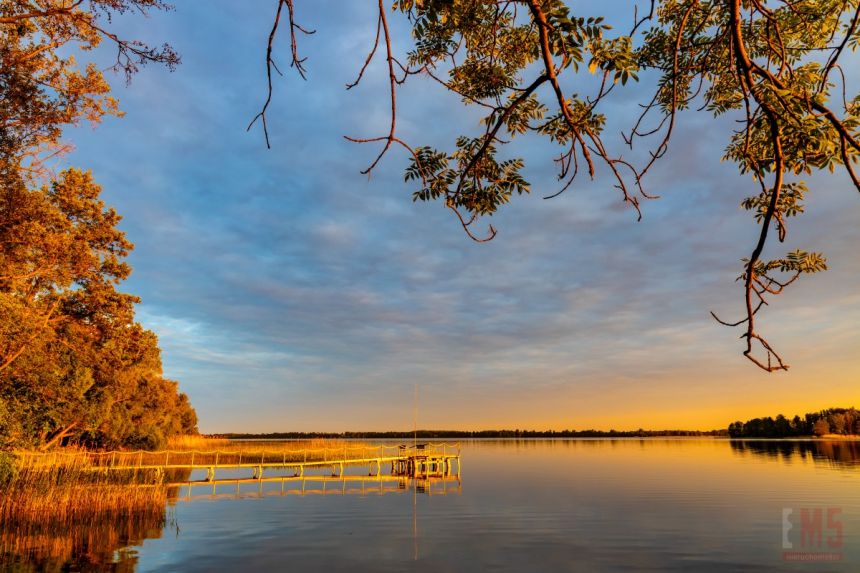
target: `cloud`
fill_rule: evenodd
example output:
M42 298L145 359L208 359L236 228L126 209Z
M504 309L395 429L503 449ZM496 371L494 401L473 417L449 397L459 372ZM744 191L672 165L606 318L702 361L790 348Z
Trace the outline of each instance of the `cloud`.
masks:
M805 280L765 315L764 323L789 359L815 366L803 374L764 379L743 361L738 333L717 326L707 313L712 309L732 318L741 311L740 260L751 251L757 228L738 204L755 187L731 165L718 162L731 124L684 113L669 153L645 182L662 199L645 202L642 223L605 179L581 180L560 197L546 202L539 197L557 190L550 145L527 139L511 153L525 156L534 190L493 219L500 236L484 246L468 241L450 215L437 204L412 204L410 187L401 181L406 156L395 148L369 179L359 174L379 149L344 142L342 134L383 134L388 122L384 72L375 65L356 94L342 90L362 61L373 31L354 23L366 14L353 3L336 3L340 18L326 17L334 3L304 4L307 19L319 32L302 43L309 56L309 82L303 82L289 69L278 79L269 124L274 149L266 150L259 129L244 130L264 98L263 53L270 14L228 4L216 12L193 2L147 21L147 37L169 38L183 55L184 65L174 74L153 68L144 70L129 88L117 88L127 118L71 134L79 147L69 162L93 168L107 198L125 217L122 226L138 246L130 259L135 271L125 288L142 296L139 319L160 336L167 376L178 378L198 408L204 431L381 429L412 424L399 406L409 405L414 384L423 389L426 424L465 427L524 424L650 425L710 404L703 426L722 425L720 405L736 405L734 394L786 380L784 399L796 401L823 371L821 359L844 364L860 344L860 300L856 297L858 200L837 177L816 177L808 214L791 223L791 243L827 251L834 270ZM478 129L475 113L419 79L401 92L399 127L410 141L448 147L459 132ZM622 126L633 108L627 94L613 105L611 123ZM860 375L855 368L836 375L845 380Z

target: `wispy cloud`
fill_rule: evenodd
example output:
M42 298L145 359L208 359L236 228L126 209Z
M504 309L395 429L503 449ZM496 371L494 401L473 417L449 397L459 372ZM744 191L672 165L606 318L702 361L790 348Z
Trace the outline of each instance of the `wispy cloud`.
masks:
M407 159L396 149L369 179L358 174L377 150L344 142L342 134L372 135L386 130L385 77L374 67L357 94L342 91L362 61L372 30L357 24L364 10L354 3L319 2L302 5L319 34L306 40L311 80L278 79L270 122L273 150L265 150L260 133L243 131L263 99L265 35L271 14L224 2L219 10L189 2L148 22L147 38L168 38L183 54L184 65L174 74L146 68L128 89L117 89L129 117L73 134L79 148L69 162L93 168L108 201L126 216L122 226L138 246L131 259L135 271L126 288L143 296L139 319L161 337L166 374L179 379L199 410L204 431L408 427L411 416L391 407L409 405L414 384L422 387L422 420L429 426L537 425L595 426L658 425L672 419L697 426L723 425L725 412L752 406L738 396L758 395L760 413L807 398L812 384L828 397L857 401L858 370L851 360L860 344L860 320L857 198L838 177L816 177L808 214L792 223L790 243L826 251L834 270L804 282L766 313L763 325L798 368L784 376L764 377L742 361L737 334L716 325L707 313L712 309L731 317L740 312L739 261L751 248L757 228L737 204L754 186L719 158L731 125L686 113L669 153L650 176L649 189L663 198L646 203L640 224L605 180L583 181L560 197L546 202L539 197L557 190L549 146L530 139L516 151L527 157L535 192L495 218L500 235L485 246L469 242L440 205L413 204L401 173ZM400 128L411 141L448 147L460 130L479 129L474 113L418 79L401 94ZM627 94L612 107L611 125L623 126L633 108ZM344 18L326 17L335 6Z

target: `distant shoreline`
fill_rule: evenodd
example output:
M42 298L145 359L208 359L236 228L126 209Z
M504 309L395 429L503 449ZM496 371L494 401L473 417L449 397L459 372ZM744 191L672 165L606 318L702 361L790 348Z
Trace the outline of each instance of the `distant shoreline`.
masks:
M634 430L630 431L572 430L550 431L522 430L487 430L475 431L441 430L420 430L416 431L364 432L291 432L256 433L221 433L205 434L209 438L232 439L269 439L273 440L294 439L408 439L416 438L423 439L456 438L466 439L479 438L599 438L606 437L615 438L672 437L728 437L728 430L710 430L706 431L684 430Z
M352 440L359 439L418 439L422 440L443 439L537 439L616 438L703 437L722 438L740 441L781 441L804 440L827 441L860 441L860 435L851 435L829 434L821 436L810 435L777 437L730 437L726 430L698 431L675 430L665 431L600 431L594 430L574 431L570 430L562 431L500 431L489 430L479 431L438 431L420 430L416 433L412 432L299 432L251 433L222 433L204 434L206 438L237 440L291 440L336 439Z

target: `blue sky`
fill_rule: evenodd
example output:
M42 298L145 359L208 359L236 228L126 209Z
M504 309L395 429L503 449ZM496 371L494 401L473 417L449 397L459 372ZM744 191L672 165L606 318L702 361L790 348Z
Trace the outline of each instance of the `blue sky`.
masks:
M547 202L540 197L557 190L551 146L526 138L507 153L526 158L533 191L492 219L499 236L488 244L472 243L441 204L412 204L412 187L403 182L404 152L394 149L370 178L360 175L379 148L348 143L342 135L373 136L387 132L388 106L383 61L378 59L359 88L346 92L372 41L376 16L367 2L299 1L299 17L318 33L301 41L309 69L306 83L290 70L277 80L269 120L272 149L267 151L260 130L244 131L265 97L264 53L275 2L182 2L174 12L117 20L116 27L127 35L157 43L169 41L184 58L176 73L146 66L127 88L118 76L113 85L127 117L66 133L77 149L63 161L93 170L136 248L129 260L136 271L124 287L143 298L137 316L160 337L166 376L179 380L199 412L202 431L355 430L411 428L414 387L419 386L419 426L438 428L538 427L551 428L721 427L736 418L860 403L858 257L860 197L843 174L814 177L806 215L791 222L788 242L771 249L772 256L798 247L826 252L832 270L803 281L764 315L761 327L793 367L787 374L765 375L742 358L739 334L714 323L708 310L735 317L742 309L742 290L734 280L758 229L738 203L754 191L753 182L719 159L731 126L700 113L684 114L669 153L645 182L661 199L645 203L641 223L604 178L582 179L563 195ZM450 148L457 134L479 134L478 115L419 77L400 92L399 135L413 144ZM607 140L621 152L619 132L649 92L646 78L607 105ZM396 49L406 49L407 30L395 15ZM285 68L288 45L284 35L277 44Z

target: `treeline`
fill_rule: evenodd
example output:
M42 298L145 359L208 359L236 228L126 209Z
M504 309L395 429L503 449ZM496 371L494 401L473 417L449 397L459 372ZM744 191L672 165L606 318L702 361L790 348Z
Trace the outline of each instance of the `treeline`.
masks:
M621 438L632 437L667 437L726 436L726 430L695 431L683 430L642 430L624 431L612 430L606 431L589 429L585 430L515 430L482 430L478 431L444 430L393 431L381 432L344 432L340 433L310 432L241 433L231 433L215 434L208 436L214 438L239 439L265 439L272 440L295 439L407 439L415 437L426 440L430 439L453 438L465 439L478 438L592 438L615 437Z
M728 436L735 438L755 437L772 438L820 436L829 434L844 435L853 435L860 434L860 413L852 406L851 408L832 408L805 414L803 418L797 415L790 419L781 414L775 417L755 418L744 422L738 421L731 423L728 428Z
M132 270L125 260L133 245L117 227L122 217L100 199L101 190L89 172L71 167L58 173L46 167L45 159L59 156L69 145L60 139L65 127L86 121L97 123L104 115L120 115L105 77L96 65L80 67L74 57L74 45L88 52L101 40L88 17L49 17L56 11L34 12L28 3L3 3L2 14L16 23L0 25L0 448L42 448L71 443L94 447L158 448L172 435L196 432L197 417L186 396L178 391L176 382L164 378L156 336L134 320L137 297L118 290ZM145 60L160 60L159 52L136 45L122 60L129 75ZM142 0L102 3L104 15L140 8L143 12L154 3Z

